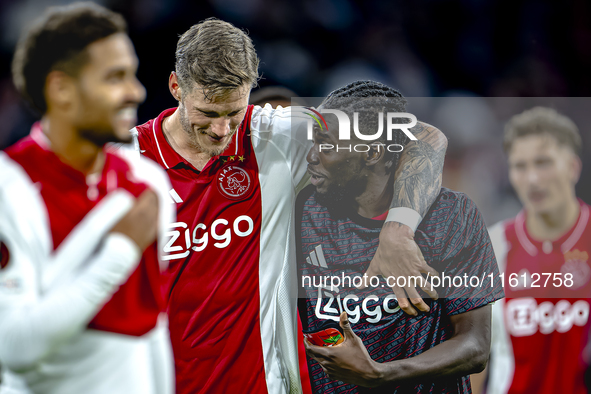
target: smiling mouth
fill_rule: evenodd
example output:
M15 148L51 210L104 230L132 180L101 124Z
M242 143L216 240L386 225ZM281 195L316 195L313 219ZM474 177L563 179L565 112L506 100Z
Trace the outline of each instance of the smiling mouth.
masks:
M539 202L540 202L545 199L547 193L542 191L536 191L528 193L528 197L531 201L536 203Z
M214 134L210 134L207 130L199 130L199 133L203 135L210 141L215 143L219 143L223 142L223 141L226 136L220 137Z
M133 123L135 124L137 120L137 107L133 106L129 106L122 108L117 111L116 116L119 121L121 121L129 123Z
M238 130L238 126L234 130L221 137L211 132L209 132L209 128L205 129L197 129L198 133L203 135L208 138L208 140L212 142L212 143L221 144L225 143L232 139Z

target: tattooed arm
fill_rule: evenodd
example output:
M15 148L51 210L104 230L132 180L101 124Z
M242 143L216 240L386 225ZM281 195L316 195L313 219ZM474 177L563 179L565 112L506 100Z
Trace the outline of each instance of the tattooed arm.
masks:
M391 208L406 207L414 210L424 217L440 191L442 180L442 172L447 144L447 139L440 130L426 123L419 122L411 131L418 140L409 142L404 149L395 175L394 192Z
M391 208L409 208L417 212L411 214L411 219L419 222L426 214L440 191L442 180L442 172L445 153L447 146L447 139L441 131L430 125L419 121L415 127L410 130L417 139L407 144L404 149L395 173L394 192ZM396 221L395 217L385 223L380 234L378 248L366 273L368 277L375 276L407 277L428 273L432 275L438 275L437 271L427 265L418 246L414 241L414 229L405 224ZM417 312L409 303L407 295L412 305L421 311L427 312L429 308L420 296L415 288L409 286L402 288L394 286L392 289L396 296L400 307L408 314L416 316ZM432 298L437 299L437 292L424 287L423 290ZM404 283L411 283L408 279Z

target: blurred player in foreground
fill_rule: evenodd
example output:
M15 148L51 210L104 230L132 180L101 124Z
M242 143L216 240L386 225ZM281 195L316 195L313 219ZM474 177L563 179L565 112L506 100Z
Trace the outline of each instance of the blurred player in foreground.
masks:
M525 209L514 218L497 224L490 231L500 270L504 271L506 299L493 307L493 339L486 393L564 393L581 394L587 392L583 378L585 369L582 354L587 338L591 289L591 268L589 258L591 251L591 226L589 222L590 207L575 196L575 189L581 170L581 141L577 126L568 118L549 108L536 107L513 117L505 127L504 148L508 156L510 181Z
M491 303L504 295L499 282L492 288L488 274L498 275L492 246L481 216L475 205L466 195L443 188L415 233L415 239L426 259L432 267L448 276L488 278L481 286L447 286L439 291L441 298L430 301L430 310L413 317L403 313L389 290L391 284L383 278L360 290L352 279L363 275L375 253L380 229L387 213L392 191L387 185L402 174L394 169L401 155L373 146L366 152L336 151L325 147L343 144L338 139L338 125L334 116L326 115L328 130L314 126L314 144L307 156L308 170L312 177L312 184L300 193L296 204L298 259L305 306L299 305L305 331L317 332L331 320L339 322L344 333L344 342L332 347L318 347L306 340L311 382L314 393L349 393L366 392L365 387L379 387L380 392L395 393L470 393L469 373L483 370L488 359L490 344ZM377 127L378 112L405 112L406 101L397 90L369 81L346 86L331 93L319 108L338 109L348 114L359 113L360 132L372 135ZM409 139L399 130L390 143L383 138L379 142L406 145ZM332 278L325 284L319 280L327 276L338 279L350 277L337 286ZM433 127L423 123L419 127L428 128Z
M42 115L41 121L33 125L30 135L0 154L0 362L4 369L2 393L81 393L160 394L173 392L172 360L166 327L158 324L163 299L159 291L161 272L155 239L174 217L167 195L169 182L164 172L153 162L141 158L130 160L105 148L105 143L130 141L129 129L136 121L137 106L145 99L145 89L135 77L138 61L121 16L92 3L76 3L68 6L51 8L26 32L18 43L13 63L13 77L18 90Z
M294 189L306 171L305 159L310 141L305 140L307 123L311 118L300 109L248 106L250 91L258 79L258 59L251 40L244 32L223 21L211 19L194 26L181 36L176 51L176 69L169 77L169 90L180 106L164 111L156 118L136 128L140 151L166 169L173 186L170 194L177 207L179 220L170 227L170 239L164 249L172 274L169 296L169 313L172 345L174 350L178 392L183 393L243 392L262 393L298 392L300 387L296 339L296 314L297 284L293 230ZM446 139L438 129L418 137L415 154L404 163L408 176L399 183L392 199L395 210L383 230L382 259L376 259L375 272L394 275L432 271L418 254L412 228L399 222L415 226L436 196L440 183ZM405 289L418 310L429 309L414 287ZM396 288L401 306L410 313L417 313L406 297L405 290Z

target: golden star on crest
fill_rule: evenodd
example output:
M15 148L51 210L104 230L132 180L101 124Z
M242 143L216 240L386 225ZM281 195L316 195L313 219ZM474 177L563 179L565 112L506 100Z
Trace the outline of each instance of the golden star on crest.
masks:
M245 157L244 156L240 156L238 157L239 161L243 162L245 159Z
M235 156L230 156L228 160L231 161L233 161L235 158Z
M226 159L222 159L222 161L224 164L228 161Z

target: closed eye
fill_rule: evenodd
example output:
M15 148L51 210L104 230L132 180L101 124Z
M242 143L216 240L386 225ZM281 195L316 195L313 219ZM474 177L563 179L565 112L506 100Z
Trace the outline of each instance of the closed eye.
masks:
M201 113L207 117L211 118L215 118L219 117L219 114L215 112L208 112L199 110Z

